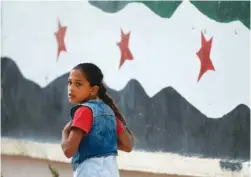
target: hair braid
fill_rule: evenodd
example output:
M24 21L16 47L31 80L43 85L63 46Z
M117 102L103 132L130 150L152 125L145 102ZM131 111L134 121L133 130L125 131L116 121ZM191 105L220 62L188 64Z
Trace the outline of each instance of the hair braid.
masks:
M126 129L129 133L134 139L135 140L136 138L132 131L127 127L127 125L126 121L120 112L118 108L115 104L113 100L107 93L107 91L103 83L100 84L99 93L99 98L103 100L114 112L116 117L122 122Z

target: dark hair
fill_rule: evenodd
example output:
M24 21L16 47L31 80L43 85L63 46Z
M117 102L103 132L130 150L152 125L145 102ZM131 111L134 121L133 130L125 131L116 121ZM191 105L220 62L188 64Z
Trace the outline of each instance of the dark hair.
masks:
M80 69L83 73L85 77L88 81L91 86L99 86L98 97L105 103L114 111L115 115L124 125L131 136L135 139L136 139L134 135L130 129L125 125L127 125L125 120L118 108L115 104L113 100L108 94L106 88L103 83L103 74L100 68L94 64L92 63L81 63L76 66L72 69Z

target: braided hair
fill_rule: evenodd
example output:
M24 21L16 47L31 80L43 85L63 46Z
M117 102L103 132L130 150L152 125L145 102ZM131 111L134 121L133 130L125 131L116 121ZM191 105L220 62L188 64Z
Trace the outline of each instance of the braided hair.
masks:
M81 63L76 66L72 69L80 69L83 73L86 78L90 84L90 86L99 86L98 97L105 103L113 110L116 117L117 118L122 122L128 132L134 139L135 140L136 138L133 133L127 126L126 120L124 118L120 112L118 108L111 97L108 95L107 90L103 83L103 74L99 67L92 63Z

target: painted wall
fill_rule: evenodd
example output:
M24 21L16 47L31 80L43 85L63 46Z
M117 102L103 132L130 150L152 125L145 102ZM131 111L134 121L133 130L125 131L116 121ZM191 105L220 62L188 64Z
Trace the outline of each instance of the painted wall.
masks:
M2 136L18 142L25 139L43 143L59 143L61 134L61 129L69 119L69 112L70 106L67 99L67 83L68 73L72 67L81 62L93 62L101 68L105 76L105 81L109 92L125 116L131 129L136 133L137 142L133 153L130 157L131 169L144 171L212 176L216 173L235 172L242 173L244 164L250 159L250 59L250 2L246 1L232 2L223 1L205 2L181 2L177 1L147 2L138 2L92 1L90 2L38 2L34 3L24 2L2 2L2 45L1 72L2 96L1 101L2 109L1 114ZM184 170L175 170L169 166L175 160L180 163L194 159L198 161L202 170L198 169L198 164ZM128 168L128 161L124 155L119 161L121 168ZM205 168L205 159L212 163L212 171ZM154 165L145 161L154 156L156 160ZM4 139L7 147L14 147L8 139ZM46 148L41 151L45 151L51 147L47 144ZM14 154L19 150L12 148ZM29 156L35 152L27 152ZM49 154L57 159L57 155ZM59 146L57 153L61 153ZM143 156L138 155L143 152Z

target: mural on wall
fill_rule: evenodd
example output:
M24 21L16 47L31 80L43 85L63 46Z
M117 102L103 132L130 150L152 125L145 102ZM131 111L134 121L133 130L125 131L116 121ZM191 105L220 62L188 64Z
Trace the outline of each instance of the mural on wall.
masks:
M68 103L67 92L67 85L68 73L72 67L81 62L94 62L102 69L105 76L105 82L111 95L125 116L129 125L137 137L135 151L140 150L148 151L153 153L157 151L177 153L186 156L199 156L210 158L250 160L250 79L249 74L250 58L249 54L250 46L249 42L250 34L250 2L246 1L231 2L221 1L205 2L165 1L157 2L89 1L91 2L63 3L59 6L55 3L50 2L30 3L3 3L2 54L1 65L2 85L1 112L2 136L20 139L25 138L45 142L60 142L62 128L69 119L69 111L72 106ZM14 23L18 28L13 28Z

